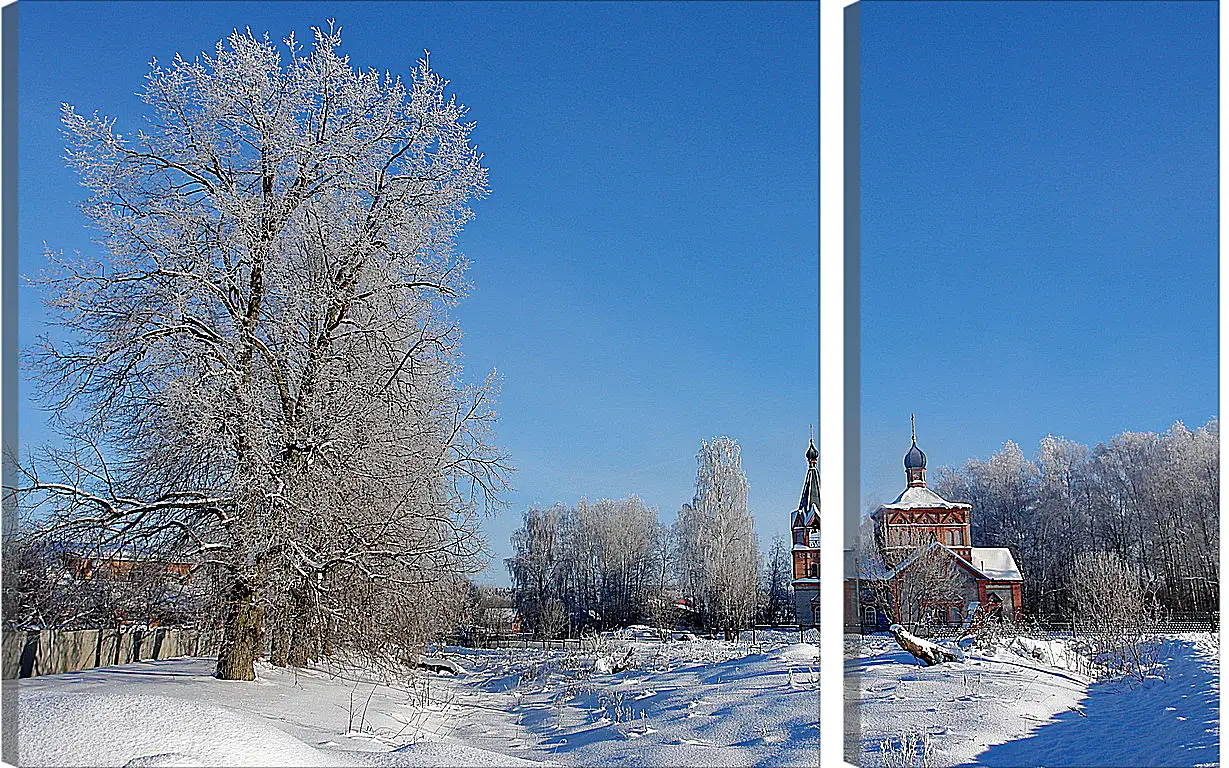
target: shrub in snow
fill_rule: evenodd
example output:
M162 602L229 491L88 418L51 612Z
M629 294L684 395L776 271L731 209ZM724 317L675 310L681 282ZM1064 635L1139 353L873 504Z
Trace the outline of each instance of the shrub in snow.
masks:
M639 716L635 711L630 702L626 701L626 693L616 690L603 696L601 702L604 712L604 716L616 723L628 722Z
M1099 676L1121 677L1126 676L1142 680L1155 675L1159 667L1160 643L1153 630L1160 611L1155 596L1156 589L1136 565L1124 562L1115 553L1099 552L1082 555L1077 559L1072 578L1072 589L1078 611L1075 631L1081 642L1083 654L1088 657Z
M880 742L879 757L884 768L932 768L935 764L935 756L931 742L925 734L917 733L904 733L896 737L886 739Z

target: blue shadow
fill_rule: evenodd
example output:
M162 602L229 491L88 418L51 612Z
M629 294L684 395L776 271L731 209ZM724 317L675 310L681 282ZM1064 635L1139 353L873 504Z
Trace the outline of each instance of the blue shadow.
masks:
M1168 640L1163 651L1166 657L1166 678L1145 683L1105 682L1092 685L1081 705L1084 714L1066 710L1025 738L989 747L970 765L1012 768L1043 766L1050 768L1096 768L1112 766L1167 767L1219 764L1217 664L1199 660L1188 642Z

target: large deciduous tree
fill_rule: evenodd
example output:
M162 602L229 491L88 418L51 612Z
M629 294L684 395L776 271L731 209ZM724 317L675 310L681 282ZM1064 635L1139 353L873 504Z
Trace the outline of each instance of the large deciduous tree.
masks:
M675 527L678 555L679 582L684 594L694 600L700 618L709 628L722 630L728 638L751 622L755 610L758 574L760 569L758 545L752 519L748 511L748 481L741 464L741 450L733 439L723 436L703 443L697 457L698 466L695 493L692 503L681 508Z
M63 331L31 351L42 391L69 437L69 448L25 463L28 480L19 491L39 511L47 534L113 545L126 540L158 541L219 574L224 633L216 674L225 679L253 679L253 661L267 636L275 662L303 663L338 642L403 651L440 629L480 551L475 516L498 499L508 467L491 444L493 380L468 388L460 382L459 332L448 313L467 288L455 238L471 215L468 203L486 193L486 173L461 107L423 57L409 80L355 68L338 51L341 31L330 24L308 46L235 32L208 54L152 65L141 96L149 111L143 128L120 134L113 119L63 107L68 161L90 193L83 206L106 254L96 259L47 253L48 268L37 278Z

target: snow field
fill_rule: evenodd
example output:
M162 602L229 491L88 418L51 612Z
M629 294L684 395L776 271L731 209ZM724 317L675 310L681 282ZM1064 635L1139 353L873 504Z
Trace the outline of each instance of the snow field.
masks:
M1087 669L1063 640L1014 639L992 652L969 652L966 661L922 668L888 636L847 639L846 673L860 704L858 730L863 765L1109 766L1188 766L1218 763L1219 664L1213 636L1184 635L1164 638L1158 674L1143 681L1098 681L1076 670Z
M566 765L811 766L818 762L818 658L815 645L795 643L796 633L770 633L757 645L701 639L668 643L625 635L602 639L595 650L584 653L540 652L537 661L508 651L469 651L466 664L473 668L484 692L509 696L508 708L518 729L517 753ZM486 723L476 722L460 726L456 734L485 749L498 749L499 735L485 738L477 732L489 729ZM628 666L621 674L605 672L617 663Z
M425 674L390 684L370 675L343 676L335 670L287 670L259 663L257 682L221 681L211 677L215 662L211 657L140 663L23 680L19 684L19 753L22 765L40 766L109 765L345 766L352 765L524 765L515 758L466 750L465 745L421 746L434 741L444 741L456 714L445 677Z
M633 632L602 638L586 651L446 649L446 656L469 672L459 677L421 673L395 681L325 669L292 671L260 664L255 684L212 679L213 659L179 659L106 668L20 681L20 756L22 765L198 766L235 765L515 766L537 764L574 765L815 766L818 761L818 653L789 632L761 634L757 645L700 639L664 643ZM601 671L616 664L627 668L616 675Z

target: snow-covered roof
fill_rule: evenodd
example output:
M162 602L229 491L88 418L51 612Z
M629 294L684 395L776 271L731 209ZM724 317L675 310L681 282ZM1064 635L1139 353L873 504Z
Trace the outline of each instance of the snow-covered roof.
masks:
M1023 581L1022 576L1011 552L1008 548L972 547L971 552L971 558L973 566L988 578L994 580L1002 580Z
M971 548L971 561L960 556L956 551L940 542L933 541L927 547L917 550L892 569L885 569L881 563L877 563L875 558L866 558L861 567L872 572L858 574L863 579L889 581L911 566L920 555L936 548L941 549L983 578L992 581L1019 581L1023 580L1012 554L1008 548ZM846 577L850 578L851 566L857 567L846 558Z
M969 504L957 502L949 502L925 486L912 486L906 488L892 503L882 505L881 509L902 509L925 508L959 509L972 508Z

